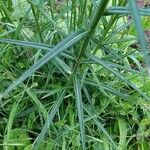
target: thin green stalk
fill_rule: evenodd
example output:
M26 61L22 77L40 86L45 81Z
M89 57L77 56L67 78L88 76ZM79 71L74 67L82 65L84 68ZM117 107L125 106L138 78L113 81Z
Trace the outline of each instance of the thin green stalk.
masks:
M50 6L51 9L50 10L51 16L53 20L54 16L54 0L48 0L48 2Z
M30 3L33 14L33 16L34 16L37 29L40 39L41 43L43 43L43 39L42 34L39 23L37 13L36 15L35 9L31 1L29 0L27 1Z
M105 38L109 31L112 27L117 19L118 19L119 15L120 14L115 14L115 15L110 18L112 19L110 19L108 24L107 24L103 34L100 41L99 42L96 47L94 51L94 52L98 52L97 51L100 47L102 43L104 38ZM122 0L119 5L124 5L125 3L125 1L122 2Z
M76 0L73 0L72 3L71 13L70 22L70 31L75 30L76 24Z
M109 1L110 0L101 0L101 2L99 4L98 9L97 9L95 14L88 28L88 34L85 39L82 47L80 51L79 52L78 59L77 57L77 62L75 66L75 70L77 70L82 58L82 57L84 54L89 43L89 42L93 35L95 31L97 25L100 19L103 15L103 12L104 14L106 8Z
M87 0L84 0L83 5L83 9L79 12L82 12L77 15L79 15L78 18L79 18L78 21L78 26L81 27L85 19L85 15L87 8L86 9L87 5ZM81 16L82 16L82 17L81 18Z
M109 31L112 26L118 17L118 15L114 15L116 16L112 16L108 24L107 24L103 34L100 41L99 42L96 47L94 51L96 53L99 48L100 47L102 43L104 38L105 38Z

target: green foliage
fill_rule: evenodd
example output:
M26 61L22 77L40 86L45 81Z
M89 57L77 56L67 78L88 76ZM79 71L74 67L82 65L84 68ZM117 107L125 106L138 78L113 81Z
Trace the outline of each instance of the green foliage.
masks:
M12 129L9 133L9 139L6 134L6 138L8 139L5 140L4 145L4 149L13 150L20 150L24 149L27 145L30 145L30 140L28 135L24 130L17 128L19 129L15 128L17 129ZM8 145L7 144L11 146L5 146ZM6 142L6 145L5 144Z
M150 9L142 4L143 7L139 8L136 0L124 0L120 1L116 0L63 0L59 1L55 0L0 0L0 104L0 149L9 150L38 150L51 150L55 149L70 150L78 150L82 149L97 150L150 150L150 144L149 140L150 136L150 108L150 84L149 73L150 68L149 53L150 37L148 34L150 30L149 15L150 17Z

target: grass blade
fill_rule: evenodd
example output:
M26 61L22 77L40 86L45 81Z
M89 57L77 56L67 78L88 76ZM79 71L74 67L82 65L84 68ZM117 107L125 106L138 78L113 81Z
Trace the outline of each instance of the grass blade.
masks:
M128 85L132 87L134 89L147 100L149 100L150 102L150 97L148 96L144 93L134 84L133 84L127 79L123 76L119 72L115 70L105 62L103 61L99 58L95 56L91 55L87 55L87 57L88 57L95 62L99 64L109 71L111 72L117 77L123 81Z
M134 1L136 0L128 0L130 8L130 12L133 18L133 19L137 32L138 39L141 45L141 47L143 51L144 60L146 64L147 68L147 70L150 76L150 64L148 50L146 40L144 37L145 37L143 30L141 19L141 16L139 14L138 6L136 2Z
M79 76L75 74L74 77L74 89L76 101L77 108L79 121L81 135L82 149L84 150L86 149L85 142L85 134L84 119L83 108L82 99L81 90L81 86L79 78Z
M52 110L51 110L45 123L41 132L36 139L35 138L33 150L37 150L42 142L43 140L44 142L44 137L50 125L54 123L52 121L57 112L58 111L61 104L62 103L66 93L66 91L63 91L62 93L61 91L60 98L56 101L55 102L53 105Z
M97 125L98 128L102 131L104 134L109 139L110 143L112 143L112 145L114 148L117 149L117 146L112 138L108 132L107 131L99 121L94 115L96 114L94 114L95 112L92 112L89 109L85 107L84 108L86 112L90 115L90 117L92 117L92 119L96 126ZM93 116L94 116L94 117Z
M21 76L16 80L6 89L4 93L2 93L1 98L8 94L10 92L14 89L23 81L30 76L38 69L41 67L51 59L53 58L65 50L73 45L84 37L86 36L86 31L85 33L82 29L82 31L78 31L74 33L65 39L57 45L50 51L46 54L36 63L32 66L26 71L24 72L22 76Z
M118 148L119 150L123 150L126 149L126 142L127 134L128 128L127 130L126 122L122 119L119 118L118 120L120 135L119 145Z
M99 3L98 9L97 9L95 14L94 15L88 28L88 35L85 39L82 47L80 51L79 52L78 58L76 59L78 59L77 63L75 67L75 70L77 70L78 66L80 63L82 56L82 54L83 56L87 48L88 44L91 39L93 35L97 25L101 17L102 17L105 10L109 1L110 0L101 0Z
M29 47L39 49L47 50L51 50L53 47L47 44L32 42L26 41L22 41L10 39L0 39L0 42L4 43L13 44L21 46Z

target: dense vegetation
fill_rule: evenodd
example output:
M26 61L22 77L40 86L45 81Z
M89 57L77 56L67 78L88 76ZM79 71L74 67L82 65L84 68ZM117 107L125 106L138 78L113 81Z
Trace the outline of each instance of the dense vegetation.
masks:
M0 149L9 150L60 150L78 150L82 149L95 150L150 150L150 78L149 46L150 36L150 9L148 0L113 0L41 0L0 0Z

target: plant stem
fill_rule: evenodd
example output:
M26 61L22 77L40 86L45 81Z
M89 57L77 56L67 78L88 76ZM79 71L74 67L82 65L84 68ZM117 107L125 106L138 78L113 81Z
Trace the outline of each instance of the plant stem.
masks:
M80 51L79 50L79 54L77 58L77 63L75 65L75 71L78 69L82 58L85 52L89 42L93 35L96 27L100 19L103 15L103 12L104 14L106 8L109 1L110 0L101 0L101 2L99 4L98 9L97 9L95 14L91 21L91 22L88 28L88 32L83 44L83 45Z

